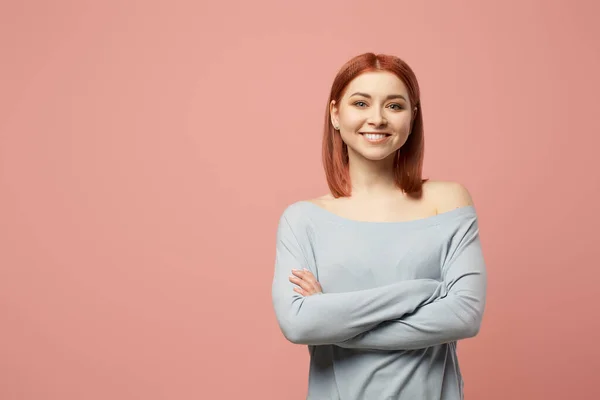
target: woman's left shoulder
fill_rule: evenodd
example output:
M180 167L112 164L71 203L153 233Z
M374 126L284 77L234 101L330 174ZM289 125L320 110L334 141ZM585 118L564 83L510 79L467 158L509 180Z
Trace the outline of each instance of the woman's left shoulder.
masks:
M429 180L422 185L427 196L431 199L433 204L435 204L438 214L458 208L468 206L472 206L474 205L472 197L466 186L459 182L451 181L443 181Z

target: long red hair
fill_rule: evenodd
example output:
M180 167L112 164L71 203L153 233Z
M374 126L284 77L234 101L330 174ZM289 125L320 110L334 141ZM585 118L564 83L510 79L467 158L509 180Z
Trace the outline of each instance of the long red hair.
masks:
M396 75L406 85L412 110L417 107L416 113L411 123L411 131L406 142L396 153L394 159L394 169L396 185L407 194L414 197L420 197L422 192L422 184L428 180L422 178L422 172L424 152L424 139L420 91L415 74L406 62L397 57L383 54L365 53L351 59L343 65L336 76L332 85L326 109L322 153L323 164L329 189L334 197L349 197L351 193L351 186L348 165L348 152L347 145L343 142L339 132L333 128L330 116L330 104L333 99L338 105L347 85L360 74L372 71L387 71Z

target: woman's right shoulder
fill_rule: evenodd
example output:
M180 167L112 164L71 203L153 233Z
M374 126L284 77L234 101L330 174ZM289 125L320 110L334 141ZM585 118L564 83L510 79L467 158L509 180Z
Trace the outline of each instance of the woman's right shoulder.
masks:
M281 217L290 220L298 221L305 215L306 211L306 206L311 204L316 206L323 207L329 201L333 200L335 198L329 194L325 194L318 197L298 200L288 204L284 208Z

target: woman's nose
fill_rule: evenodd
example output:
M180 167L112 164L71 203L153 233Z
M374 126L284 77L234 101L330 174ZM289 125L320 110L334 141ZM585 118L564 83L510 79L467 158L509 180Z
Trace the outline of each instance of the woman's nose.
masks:
M374 110L371 114L368 121L369 123L376 126L385 125L387 121L385 119L382 114L380 110L376 109L374 109Z

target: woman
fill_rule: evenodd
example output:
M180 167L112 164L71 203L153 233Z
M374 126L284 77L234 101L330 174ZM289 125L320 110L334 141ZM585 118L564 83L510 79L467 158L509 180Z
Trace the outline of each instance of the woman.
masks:
M311 358L307 399L376 400L389 399L426 400L443 399L463 399L463 384L456 353L457 341L478 334L484 310L486 291L486 271L480 243L477 215L469 191L459 183L422 179L423 149L424 145L422 113L418 83L412 69L397 57L367 53L353 58L343 66L333 82L327 108L323 142L323 160L330 193L315 199L299 201L287 206L279 220L272 297L277 320L285 337L293 343L308 345Z

